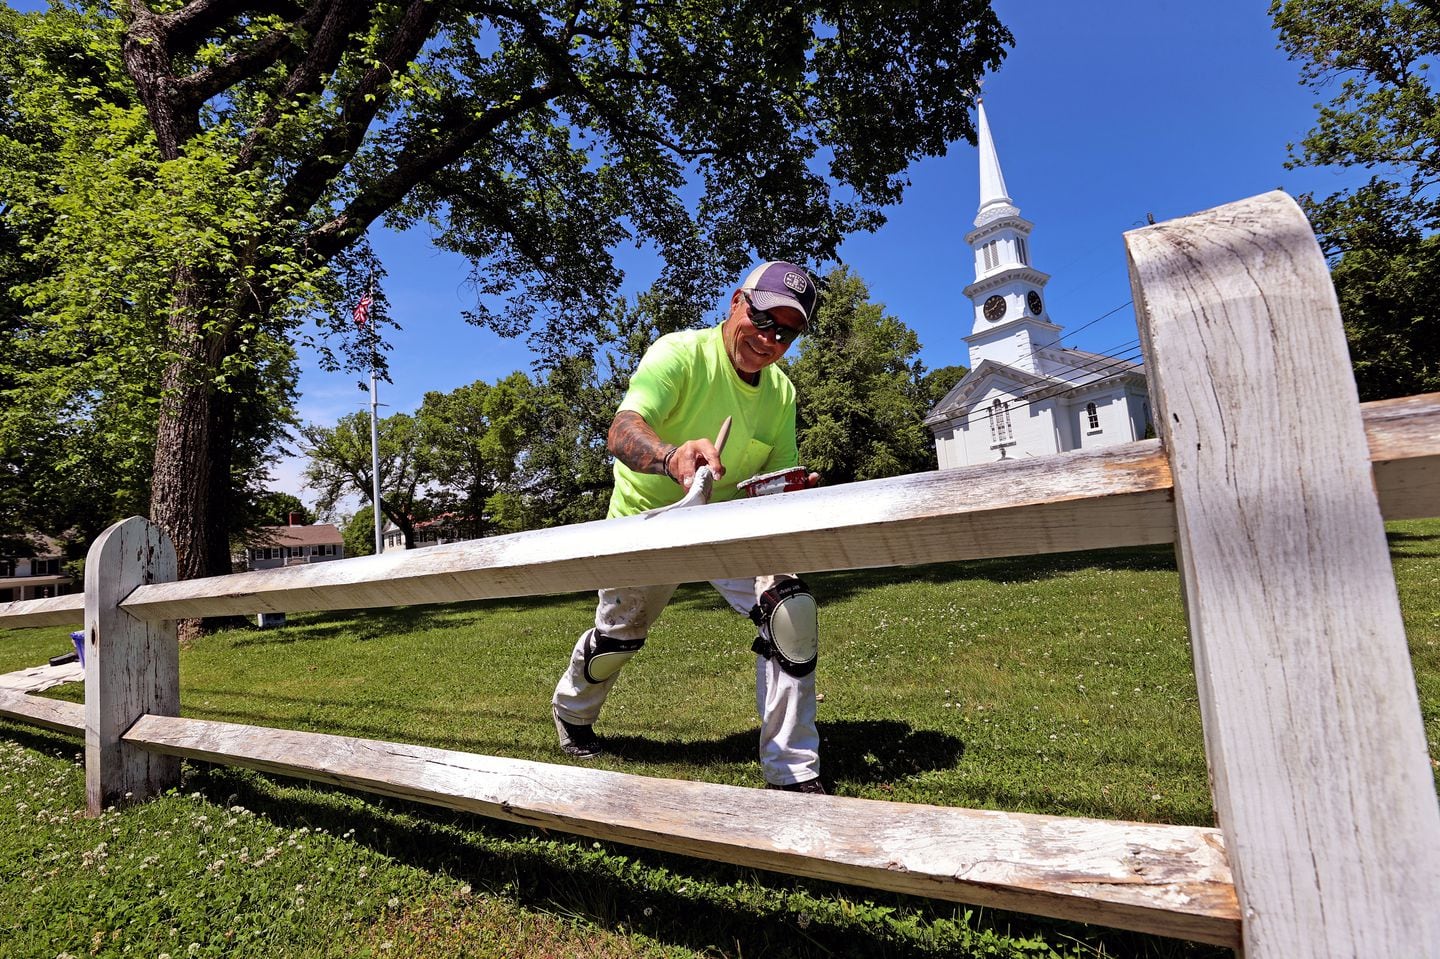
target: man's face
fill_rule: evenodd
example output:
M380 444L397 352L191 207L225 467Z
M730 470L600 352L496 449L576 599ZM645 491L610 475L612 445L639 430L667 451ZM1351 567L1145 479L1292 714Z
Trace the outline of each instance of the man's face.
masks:
M744 294L737 290L732 297L730 312L725 322L722 333L731 362L741 375L752 376L784 355L790 344L777 338L780 329L758 329L750 318L750 308ZM797 334L802 333L806 325L800 310L782 306L767 311L778 326Z

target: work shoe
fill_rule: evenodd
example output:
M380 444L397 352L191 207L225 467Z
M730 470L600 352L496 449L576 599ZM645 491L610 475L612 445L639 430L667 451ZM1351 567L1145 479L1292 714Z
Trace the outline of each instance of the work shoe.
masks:
M812 794L825 795L829 794L818 777L810 780L784 785L766 784L766 788L784 791Z
M565 754L574 758L585 759L595 758L605 752L591 725L580 725L567 722L560 717L556 708L552 707L552 713L558 736L559 747Z

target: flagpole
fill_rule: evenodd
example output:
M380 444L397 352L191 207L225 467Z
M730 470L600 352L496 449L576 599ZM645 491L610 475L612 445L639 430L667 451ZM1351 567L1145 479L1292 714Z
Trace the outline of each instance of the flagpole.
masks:
M373 299L374 280L372 275L367 284L366 292L354 308L353 318L368 337L371 357L370 372L370 430L372 461L372 512L374 523L375 555L384 552L381 501L380 495L381 485L378 450L378 368L377 337L370 315Z
M377 556L383 551L382 513L380 507L380 479L378 449L378 393L375 354L372 344L372 359L370 381L371 405L370 427L372 454L373 506L375 541L375 552Z

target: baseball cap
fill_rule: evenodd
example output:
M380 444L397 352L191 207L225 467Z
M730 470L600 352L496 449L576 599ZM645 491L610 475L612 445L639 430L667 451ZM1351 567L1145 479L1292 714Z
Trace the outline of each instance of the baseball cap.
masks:
M786 261L769 261L752 270L741 284L740 289L750 293L751 301L756 309L769 310L778 307L789 307L799 310L808 325L817 302L817 292L815 282L808 272L802 267Z

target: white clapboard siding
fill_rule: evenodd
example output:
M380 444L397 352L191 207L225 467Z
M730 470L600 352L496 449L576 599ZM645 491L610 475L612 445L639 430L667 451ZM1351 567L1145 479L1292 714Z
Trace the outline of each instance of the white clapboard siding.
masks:
M147 714L179 715L178 638L174 621L143 621L118 608L120 601L141 585L175 579L177 571L176 553L168 536L143 518L133 517L110 527L90 546L85 565L85 732L87 812L93 816L121 800L143 800L179 782L179 761L121 742L121 735L140 717Z
M1218 819L1224 833L1244 919L1244 951L1249 959L1355 956L1440 956L1440 814L1371 465L1339 313L1323 257L1297 204L1277 191L1125 235L1157 421L1173 468L1180 563Z
M163 717L144 717L125 736L127 742L178 757L214 761L347 786L539 827L790 874L1229 945L1238 943L1238 913L1220 835L1213 829L959 809L838 797L822 797L698 782L678 781L323 734Z
M62 732L83 735L85 731L84 708L82 704L46 699L7 689L0 691L0 717L18 720Z

